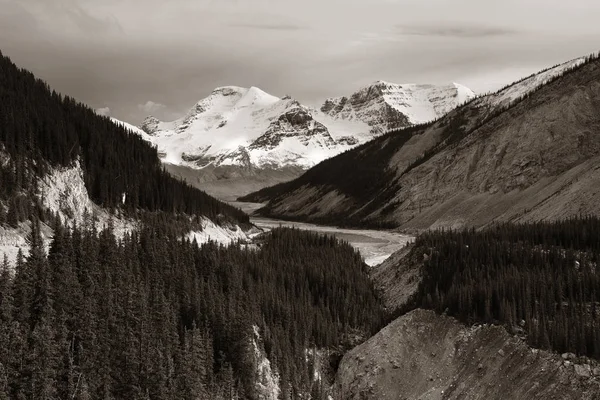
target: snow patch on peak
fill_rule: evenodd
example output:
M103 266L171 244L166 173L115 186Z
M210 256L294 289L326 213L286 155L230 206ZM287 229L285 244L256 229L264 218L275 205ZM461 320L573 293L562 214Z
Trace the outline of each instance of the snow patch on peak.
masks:
M263 107L271 105L280 100L278 97L269 94L256 87L252 87L247 89L245 93L240 100L236 103L236 107L238 108L254 106L263 106Z
M463 104L475 98L477 96L476 95L472 90L465 86L461 84L457 83L453 83L453 84L457 91L457 99L459 104Z
M215 88L212 92L212 95L233 96L231 95L243 95L247 90L246 88L230 85L232 86L223 86Z
M382 80L378 80L366 86L361 89L362 90L373 88L380 88L397 87L401 87L401 85L394 83Z
M529 93L546 84L558 76L585 63L586 57L580 57L539 72L514 83L494 93L481 97L475 102L475 106L480 107L499 108L506 107L522 98Z

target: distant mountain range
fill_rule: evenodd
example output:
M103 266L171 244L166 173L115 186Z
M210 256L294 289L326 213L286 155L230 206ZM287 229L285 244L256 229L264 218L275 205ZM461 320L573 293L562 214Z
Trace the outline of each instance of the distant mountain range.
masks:
M169 122L163 122L151 116L147 117L136 131L147 140L157 146L159 153L165 163L198 169L206 167L236 166L244 168L277 169L288 167L309 168L328 158L361 144L390 130L434 120L474 97L474 93L466 87L456 84L444 86L426 85L400 85L379 81L347 97L343 97L326 100L320 109L310 108L289 97L277 98L255 87L245 88L230 86L217 88L207 97L201 100L182 118Z
M495 93L477 98L430 124L391 132L352 150L320 163L297 179L246 196L241 200L269 203L260 213L274 217L359 226L367 225L416 229L443 227L483 226L495 221L517 222L563 218L581 214L600 214L600 62L595 55L570 61L526 78Z

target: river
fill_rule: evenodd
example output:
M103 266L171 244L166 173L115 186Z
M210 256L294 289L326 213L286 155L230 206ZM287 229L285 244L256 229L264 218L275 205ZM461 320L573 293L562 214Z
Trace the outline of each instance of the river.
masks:
M299 222L292 222L261 217L251 216L251 222L257 226L264 229L272 229L280 226L291 227L333 235L340 239L347 241L355 248L359 250L365 261L370 266L374 266L384 261L392 254L406 245L407 242L415 240L413 236L401 234L396 232L385 230L351 229L341 228L330 226ZM263 204L252 203L232 202L231 204L242 209L250 215Z

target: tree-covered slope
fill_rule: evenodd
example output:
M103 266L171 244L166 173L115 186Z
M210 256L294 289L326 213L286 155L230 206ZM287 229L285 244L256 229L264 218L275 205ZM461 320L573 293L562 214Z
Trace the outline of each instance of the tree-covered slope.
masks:
M510 332L523 335L532 346L564 353L569 352L600 359L600 282L598 262L600 258L600 220L596 216L561 221L524 224L501 224L481 230L441 231L425 232L418 236L412 249L402 262L420 267L419 279L420 283L411 300L403 308L421 307L447 313L466 323L496 323L505 325Z
M324 203L319 211L326 211L326 213L318 212L314 215L308 212L311 220L318 222L335 222L341 224L351 224L360 222L360 218L354 211L349 216L348 209L355 210L368 204L372 210L385 203L394 192L388 190L389 183L394 179L393 172L387 169L396 150L401 147L412 137L413 133L422 130L422 125L392 132L322 162L293 181L282 183L256 192L240 198L239 201L258 202L271 201L268 205L261 210L261 214L302 219L304 207L310 207L326 199L329 194L333 194L331 203ZM290 198L290 202L286 204L287 212L280 214L277 208L278 200L284 201L291 193L302 192L298 201Z
M247 222L247 217L243 212L213 198L201 191L173 178L162 169L156 150L138 136L113 123L108 118L96 115L93 110L71 98L55 92L44 82L35 78L33 74L16 66L7 57L0 55L0 200L12 209L7 211L19 220L27 219L31 213L32 195L36 190L38 180L52 168L69 166L78 159L84 172L84 178L88 193L94 202L108 209L120 208L129 213L141 210L204 215L214 220L219 214L241 222Z
M384 304L400 316L374 336L345 355L338 370L333 391L333 399L384 399L437 397L451 399L473 398L506 399L554 398L559 399L597 399L600 392L600 285L598 262L600 258L600 219L596 217L580 217L560 221L522 224L501 224L478 230L437 230L421 233L414 243L370 271L375 284L383 290Z
M197 243L181 239L160 223L148 225L118 242L110 228L99 233L94 227L69 229L56 224L54 237L47 257L35 222L31 238L32 249L28 258L18 257L14 278L6 264L0 266L0 399L212 399L275 399L279 392L281 399L322 398L324 381L315 378L315 350L344 351L357 335L364 338L376 332L384 323L385 313L368 279L361 256L349 245L334 238L292 229L276 229L265 237L259 250L241 246L224 247L211 242L200 247ZM265 363L270 362L271 388L261 388L258 382L264 381Z

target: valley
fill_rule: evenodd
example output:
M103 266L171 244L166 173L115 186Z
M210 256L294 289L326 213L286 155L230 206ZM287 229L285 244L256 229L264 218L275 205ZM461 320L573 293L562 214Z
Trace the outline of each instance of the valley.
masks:
M250 222L262 229L269 230L280 227L295 228L333 236L339 239L347 242L360 252L367 265L372 266L378 265L387 259L394 253L405 247L409 242L414 241L414 236L407 235L391 231L383 230L353 229L347 229L331 226L281 220L273 219L257 216L252 216L252 212L264 205L260 203L231 202L230 204L241 209L251 215Z
M423 54L421 73L405 76L425 83L397 84L378 78L385 75L405 80L403 67L414 61L407 57L397 64L388 48L385 57L355 49L374 45L373 36L355 37L340 23L345 45L336 52L360 55L361 62L336 63L335 76L319 76L330 59L311 65L286 36L312 30L308 25L237 26L232 22L221 30L252 29L254 43L245 50L268 60L270 52L293 60L258 68L243 51L233 63L211 63L231 47L216 40L219 49L202 53L203 63L180 69L176 64L195 56L189 45L205 42L210 23L194 20L204 31L172 48L179 56L157 55L173 64L162 75L154 71L156 59L139 42L127 55L142 56L150 69L136 68L126 82L145 86L135 94L120 90L121 71L103 82L89 73L92 89L83 84L73 95L98 91L94 108L47 83L0 53L0 399L143 400L600 400L600 52L564 61L508 83L500 65L488 74L503 83L478 95L454 79L477 84L488 79L481 62L457 53L438 66L430 56L453 51L457 41L485 40L490 53L503 50L487 43L521 34L516 30L463 26L406 27L396 21L385 42L413 44L432 37L444 40L445 51ZM376 56L381 68L360 71L361 65ZM111 59L96 42L94 62ZM122 26L124 37L144 27ZM297 64L304 70L300 77L287 74ZM239 62L245 73L231 74ZM68 82L77 77L70 64ZM83 8L70 16L86 16ZM286 50L274 45L281 38Z
M384 134L389 131L432 121L474 98L475 94L468 88L459 84L438 85L426 84L397 84L379 80L358 90L351 95L325 99L320 107L306 106L290 96L276 97L256 87L225 86L216 88L206 97L200 100L181 118L171 121L161 121L150 115L138 126L112 118L113 122L124 127L155 146L164 165L173 174L219 198L230 200L276 184L293 180L310 168L327 159L356 147Z

